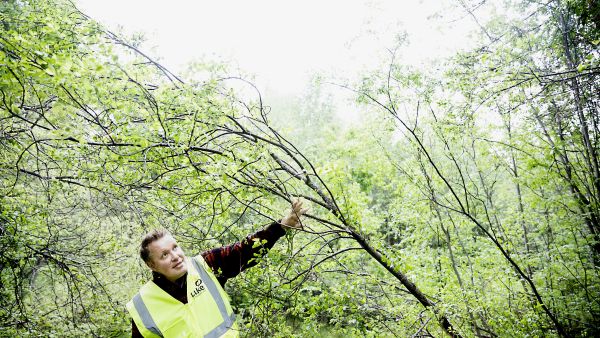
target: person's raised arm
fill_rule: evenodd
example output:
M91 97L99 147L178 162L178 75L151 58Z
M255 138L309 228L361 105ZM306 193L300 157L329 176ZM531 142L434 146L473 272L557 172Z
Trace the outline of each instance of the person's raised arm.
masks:
M202 253L203 258L212 269L221 285L224 285L227 280L236 276L244 270L257 264L257 258L262 257L276 242L280 238L285 234L284 228L293 229L302 229L302 223L300 218L308 209L303 207L302 201L298 199L293 202L291 210L278 222L274 222L264 229L257 232L247 237L241 241L231 245L213 249Z

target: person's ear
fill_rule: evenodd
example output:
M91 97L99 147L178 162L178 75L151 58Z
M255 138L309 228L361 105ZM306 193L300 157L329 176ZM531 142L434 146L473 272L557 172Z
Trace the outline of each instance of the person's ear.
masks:
M152 270L155 271L155 265L153 261L151 260L153 259L149 259L149 260L145 262L148 267Z

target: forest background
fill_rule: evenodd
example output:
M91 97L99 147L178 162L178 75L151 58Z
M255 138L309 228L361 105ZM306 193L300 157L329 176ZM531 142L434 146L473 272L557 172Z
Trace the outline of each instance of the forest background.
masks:
M280 216L294 196L300 196L311 205L304 232L291 232L255 267L228 283L227 288L245 336L426 337L599 336L600 323L600 177L599 142L600 6L597 0L505 1L512 14L498 12L480 24L476 47L418 69L398 61L406 42L400 33L395 45L389 47L387 61L353 79L316 75L303 96L295 100L269 100L246 78L220 62L195 62L184 73L175 75L146 53L140 39L111 33L67 1L6 1L0 2L0 336L46 337L85 336L119 337L129 335L130 322L123 306L150 274L136 256L141 235L153 227L168 227L190 253L234 242ZM342 123L331 102L330 88L352 95L359 114L359 123ZM468 14L489 2L457 1Z

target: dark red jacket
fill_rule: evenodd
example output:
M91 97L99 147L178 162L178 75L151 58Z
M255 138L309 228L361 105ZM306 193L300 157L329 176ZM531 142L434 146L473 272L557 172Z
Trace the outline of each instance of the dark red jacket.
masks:
M251 259L265 254L276 242L280 238L286 233L280 223L274 222L264 229L246 237L244 240L228 246L217 248L201 253L208 266L210 266L222 287L229 278L233 278L246 269L257 264L257 260ZM187 273L174 282L171 282L159 273L153 272L153 281L162 289L170 295L184 304L187 303L186 281ZM142 336L133 320L132 321L132 337L142 337ZM255 239L266 240L266 243L261 246L254 246Z

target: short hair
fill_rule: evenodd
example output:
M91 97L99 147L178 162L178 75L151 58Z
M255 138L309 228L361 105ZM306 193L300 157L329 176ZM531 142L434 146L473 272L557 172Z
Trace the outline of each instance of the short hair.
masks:
M150 260L150 253L148 247L151 243L160 239L167 235L170 235L170 232L165 229L154 229L146 234L143 238L141 242L140 249L140 256L142 260L147 264Z

